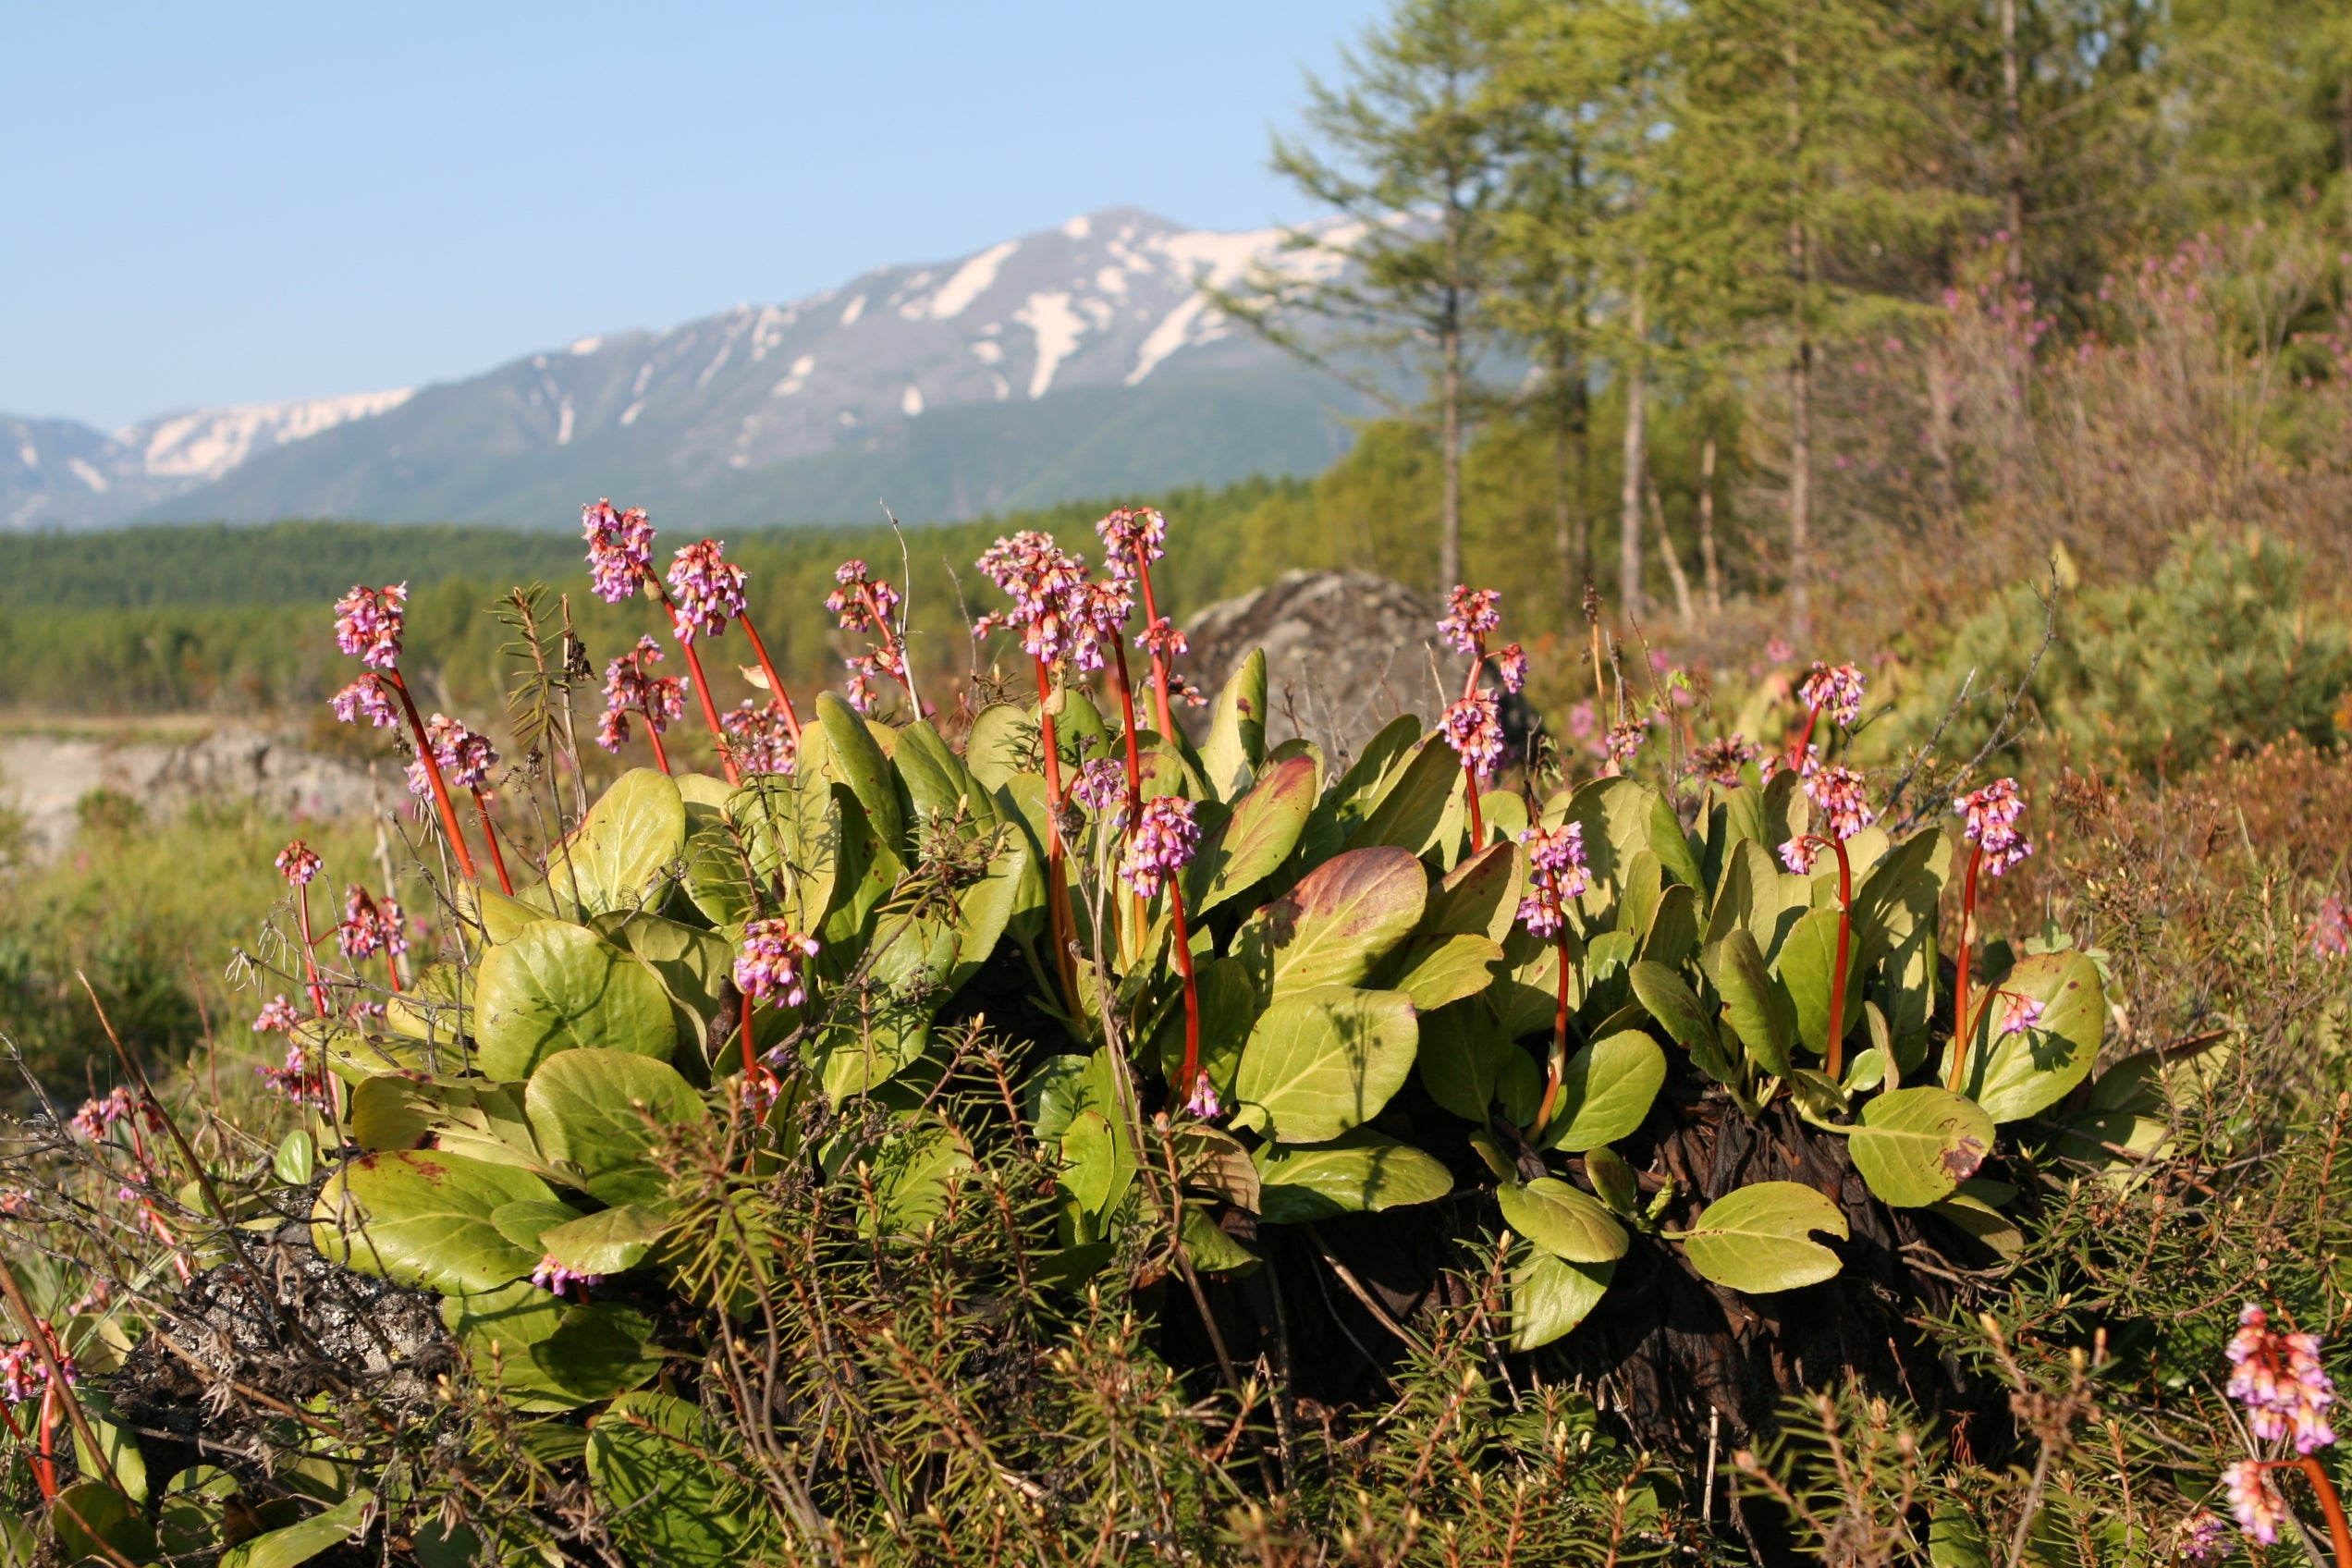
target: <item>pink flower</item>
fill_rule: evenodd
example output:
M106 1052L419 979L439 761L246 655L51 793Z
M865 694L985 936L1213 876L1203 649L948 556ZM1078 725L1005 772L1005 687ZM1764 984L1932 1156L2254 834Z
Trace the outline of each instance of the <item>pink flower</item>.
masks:
M1789 872L1798 875L1810 875L1818 856L1818 841L1809 837L1800 835L1782 843L1779 849L1779 856Z
M387 670L396 668L401 650L407 592L405 582L374 589L357 584L337 603L335 632L338 648L346 655L359 657L370 669Z
M1517 693L1524 690L1528 671L1527 656L1521 643L1513 643L1507 645L1494 655L1496 672L1506 692Z
M2182 1561L2198 1564L2218 1561L2225 1549L2227 1525L2219 1515L2207 1509L2199 1509L2179 1521L2174 1529L2175 1550Z
M404 913L396 897L388 891L377 902L379 927L386 953L393 957L404 956L410 949Z
M1073 796L1094 817L1114 830L1123 827L1127 790L1123 764L1114 758L1096 758L1084 764L1072 786Z
M70 1121L73 1131L86 1141L98 1142L114 1124L129 1117L136 1103L127 1088L117 1086L105 1096L87 1100Z
M330 699L330 706L339 723L355 723L363 717L375 728L394 728L399 723L398 711L374 675L364 675L339 691Z
M606 498L582 508L582 534L587 543L593 590L607 603L618 603L634 594L647 576L655 532L643 508L616 509Z
M2352 952L2352 910L2341 895L2332 893L2322 898L2309 934L2310 944L2314 955L2322 958L2342 958Z
M1200 837L1193 802L1177 796L1157 796L1144 802L1118 872L1134 892L1146 900L1157 895L1173 876L1192 861Z
M825 600L827 610L837 616L839 629L854 632L888 630L888 618L901 597L887 580L871 578L866 561L853 558L843 563L836 571L837 589Z
M720 636L729 619L742 616L746 608L747 571L723 560L723 542L706 539L677 550L666 578L673 599L672 618L675 634L681 643L691 643L698 635Z
M653 677L649 667L664 660L664 653L653 636L642 636L634 649L608 662L605 692L607 709L599 725L597 743L609 752L617 752L629 738L631 717L644 717L655 733L662 733L683 714L684 677Z
M275 859L274 864L290 886L299 888L307 886L316 876L322 865L321 858L301 840L298 839L289 843Z
M262 1008L251 1025L251 1031L256 1033L274 1032L290 1032L300 1022L300 1016L285 995L280 994Z
M1579 741L1590 741L1598 729L1594 704L1589 699L1572 705L1568 714L1568 731L1572 738Z
M753 1004L778 998L782 1006L800 1007L806 1002L806 962L816 955L820 947L815 937L796 933L784 920L770 918L748 923L732 971L737 988Z
M2025 1033L2041 1026L2046 1006L2043 1000L2012 993L2008 997L2001 1031L2003 1036Z
M1137 575L1139 559L1145 564L1163 557L1167 526L1164 517L1155 509L1119 508L1095 524L1104 544L1106 570L1117 581L1130 581Z
M1482 655L1486 636L1499 628L1501 592L1488 589L1473 589L1458 583L1450 590L1448 612L1439 622L1439 638L1448 648L1465 655Z
M1827 712L1835 724L1852 727L1859 718L1864 699L1866 680L1858 668L1849 663L1830 668L1816 660L1811 672L1799 686L1799 697L1807 708L1818 714Z
M1221 1102L1208 1073L1204 1069L1196 1073L1192 1090L1185 1102L1185 1109L1188 1113L1202 1120L1212 1120L1221 1114Z
M1149 624L1137 638L1137 645L1151 656L1171 662L1188 653L1188 640L1168 617L1162 616Z
M1116 644L1133 608L1133 595L1126 582L1116 579L1104 582L1082 582L1072 589L1070 598L1071 618L1075 637L1073 651L1074 662L1080 670L1097 670L1106 667L1106 651Z
M49 1373L31 1340L28 1339L0 1349L0 1399L11 1404L20 1404L41 1396L48 1387ZM78 1384L78 1365L43 1321L39 1328L47 1335L67 1385Z
M2227 1465L2221 1474L2232 1511L2243 1533L2262 1545L2275 1544L2285 1514L2285 1502L2260 1460L2247 1459Z
M1538 938L1550 938L1561 931L1565 923L1567 904L1585 891L1588 881L1582 823L1571 821L1555 827L1532 827L1520 834L1518 841L1525 851L1528 865L1528 889L1517 909L1517 919Z
M272 1089L297 1105L308 1104L324 1107L330 1102L325 1075L312 1067L300 1043L290 1044L282 1066L274 1068L266 1064L257 1064L255 1071Z
M796 745L780 701L772 698L764 705L757 705L748 698L720 717L726 754L743 775L790 775L796 767Z
M346 958L357 962L373 956L384 947L384 929L381 914L374 901L362 887L355 883L348 888L344 916L337 925L337 946Z
M1795 657L1795 649L1785 641L1777 635L1768 640L1764 651L1767 661L1776 665L1791 662Z
M1488 691L1480 691L1450 704L1440 721L1440 734L1471 771L1482 778L1491 777L1503 755L1505 744L1496 695Z
M1847 840L1877 820L1875 811L1867 802L1865 776L1851 768L1839 765L1816 769L1807 778L1803 787L1807 795L1826 818L1831 836L1840 841Z
M2249 1302L2240 1310L2239 1328L2224 1352L2234 1369L2226 1386L2226 1393L2248 1407L2249 1430L2260 1440L2272 1441L2291 1436L2297 1453L2308 1454L2336 1440L2324 1413L2336 1400L2332 1381L2319 1362L2320 1340L2309 1331L2281 1334L2269 1329L2265 1310Z
M1629 722L1619 722L1609 726L1602 739L1602 748L1611 764L1622 770L1628 766L1644 741L1642 726Z
M530 1278L533 1285L559 1298L565 1297L568 1292L576 1291L581 1299L604 1283L604 1276L574 1271L560 1264L551 1256L545 1256Z
M436 712L426 725L426 738L447 786L469 790L482 786L500 758L488 739L456 720ZM407 778L410 793L422 797L430 792L430 779L421 759L408 764Z
M1074 631L1071 594L1084 578L1084 567L1078 557L1060 549L1051 535L1033 530L998 539L976 562L978 569L1014 601L1011 609L1001 617L984 618L984 626L1008 625L1021 631L1023 650L1047 666L1060 664L1069 655Z
M1985 866L1997 877L2032 853L2032 846L2014 830L2026 804L2015 778L2000 778L1954 801L1954 808L1965 815L1964 837L1983 846Z

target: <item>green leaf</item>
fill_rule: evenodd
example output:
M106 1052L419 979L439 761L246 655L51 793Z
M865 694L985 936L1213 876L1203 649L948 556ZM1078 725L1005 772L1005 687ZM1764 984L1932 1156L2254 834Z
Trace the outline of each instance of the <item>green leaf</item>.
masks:
M1384 966L1381 988L1403 991L1411 998L1415 1008L1425 1013L1473 996L1486 989L1493 979L1492 966L1503 961L1503 948L1484 935L1426 936L1415 937Z
M1085 1076L1090 1059L1074 1055L1062 1055L1047 1058L1022 1086L1023 1106L1033 1135L1041 1140L1059 1141L1078 1111L1086 1106Z
M1315 806L1316 766L1311 758L1297 754L1273 764L1236 802L1223 826L1205 840L1185 876L1188 910L1201 914L1255 885L1279 868L1294 849Z
M892 759L918 817L936 815L954 815L961 807L982 827L994 826L995 813L991 798L968 769L962 758L951 752L927 719L918 719L900 730Z
M1347 851L1318 866L1284 895L1253 915L1236 937L1235 950L1266 977L1268 993L1276 997L1325 985L1353 985L1366 979L1379 960L1405 937L1421 917L1427 900L1427 875L1415 854L1394 846Z
M1893 1207L1920 1207L1942 1199L1974 1173L1993 1145L1993 1121L1975 1102L1940 1087L1921 1086L1895 1090L1871 1098L1862 1109L1861 1125L1847 1141L1853 1162L1874 1194Z
M77 1431L74 1438L74 1451L81 1476L96 1477L111 1474L132 1501L144 1504L149 1499L149 1479L143 1452L136 1436L115 1419L110 1393L84 1384L76 1394L100 1446L94 1452Z
M731 1446L694 1405L666 1394L641 1390L620 1395L590 1429L586 1464L595 1499L633 1561L675 1568L731 1568L769 1560L759 1524L766 1506L738 1493L702 1454L731 1454Z
M1663 963L1645 960L1635 963L1630 970L1631 987L1643 1007L1666 1029L1670 1036L1687 1049L1702 1049L1715 1039L1715 1022L1682 978Z
M104 1560L106 1547L136 1562L153 1557L155 1548L154 1534L131 1501L102 1481L85 1480L64 1488L51 1505L49 1518L63 1562L75 1562L92 1558Z
M1256 1253L1216 1224L1207 1212L1197 1205L1185 1206L1180 1234L1187 1257L1195 1268L1214 1274L1243 1274L1256 1269L1262 1262Z
M975 779L992 790L1001 788L1019 773L1035 770L1039 731L1035 717L1024 708L1013 704L995 703L981 709L967 733L963 760Z
M485 888L461 885L458 901L461 910L471 905L487 940L493 944L512 939L527 924L554 915L553 899L544 888L529 889L545 907Z
M1809 1238L1817 1231L1845 1240L1850 1233L1845 1216L1833 1202L1813 1188L1796 1182L1775 1181L1743 1186L1708 1207L1683 1239L1691 1263L1704 1278L1725 1288L1751 1294L1771 1293L1816 1283L1837 1275L1842 1265L1834 1252Z
M1074 1114L1060 1139L1063 1167L1059 1178L1085 1212L1098 1215L1105 1212L1114 1195L1115 1178L1121 1174L1110 1122L1103 1111L1088 1109Z
M1636 1218L1640 1212L1639 1184L1637 1175L1628 1162L1607 1145L1596 1145L1584 1152L1586 1172L1602 1203L1621 1218Z
M490 1162L535 1170L544 1164L521 1107L520 1086L478 1080L421 1080L387 1073L364 1079L352 1088L348 1130L362 1149L373 1152L418 1148L429 1136L441 1149Z
M1542 1137L1542 1146L1577 1152L1618 1141L1639 1129L1664 1082L1668 1065L1663 1052L1647 1034L1627 1030L1608 1035L1572 1054L1563 1069L1562 1104L1557 1121Z
M1485 1124L1505 1053L1515 1051L1509 1038L1495 1026L1484 1006L1472 1000L1425 1012L1419 1021L1418 1070L1425 1088L1441 1108L1477 1125Z
M472 1032L472 978L452 963L433 963L416 977L409 991L386 998L385 1021L393 1031L416 1040L447 1047Z
M545 1060L576 1048L614 1049L667 1060L678 1038L670 1002L652 973L583 927L557 921L533 922L515 940L487 949L477 970L475 1019L477 1064L485 1076L504 1082L527 1078Z
M500 1233L491 1218L505 1204L527 1200L554 1201L554 1194L543 1182L526 1172L441 1151L403 1151L363 1156L340 1169L322 1188L312 1211L312 1239L318 1253L333 1261L401 1283L451 1292L491 1288L527 1275L537 1266L540 1256L518 1247Z
M1547 827L1572 820L1583 824L1588 882L1580 903L1587 918L1586 931L1601 928L1615 913L1623 892L1633 879L1635 859L1646 855L1651 867L1660 864L1650 841L1657 791L1630 778L1618 777L1591 780L1563 798L1555 796L1546 806L1541 818Z
M760 775L729 795L720 810L692 802L688 809L690 829L685 859L687 890L696 908L717 926L736 926L765 914L780 916L802 931L816 929L829 911L845 867L842 813L821 772L810 770L786 776Z
M649 1249L671 1229L668 1215L639 1204L628 1204L550 1226L540 1234L540 1245L545 1253L573 1272L606 1276L620 1273L639 1265Z
M1200 753L1202 766L1215 799L1230 801L1248 784L1264 757L1268 683L1266 656L1262 649L1255 649L1245 657L1228 680L1217 702L1208 734Z
M523 1280L490 1292L447 1296L440 1306L442 1322L458 1342L473 1377L527 1413L562 1411L610 1397L648 1381L661 1366L661 1356L646 1349L654 1326L644 1315L609 1303L569 1303Z
M1495 843L1466 859L1445 876L1427 900L1419 930L1422 935L1481 935L1497 943L1504 942L1514 925L1523 883L1520 851L1514 842Z
M296 1568L357 1535L375 1501L374 1492L361 1488L334 1506L300 1523L263 1533L228 1550L220 1559L220 1568Z
M944 1124L933 1121L892 1139L878 1151L874 1160L876 1191L882 1233L896 1237L917 1237L943 1212L949 1194L974 1166L962 1138Z
M2033 1116L2064 1099L2089 1073L2101 1044L2105 1016L2103 991L2095 961L2076 950L2031 955L2016 963L1998 990L2044 1004L2040 1025L2013 1034L1999 1033L2010 1004L2006 997L1980 990L1970 1004L1982 1019L1977 1036L1993 1035L1989 1051L1978 1046L1969 1081L1970 1094L1996 1123L2013 1121Z
M1235 1093L1243 1106L1257 1108L1272 1123L1277 1140L1292 1144L1323 1144L1378 1115L1409 1075L1415 1058L1418 1034L1411 1000L1403 995L1329 984L1279 997L1259 1019L1243 1051Z
M698 1124L707 1120L707 1108L687 1082L668 1064L628 1052L584 1049L560 1054L532 1076L523 1099L540 1146L548 1161L576 1169L586 1190L607 1205L659 1202L666 1194L666 1180L647 1158L661 1142L663 1127Z
M614 923L604 934L652 973L671 1005L673 1029L679 1036L693 1041L705 1057L720 1044L710 1034L727 1013L722 998L730 981L734 951L724 936L656 916L640 915Z
M1784 939L1773 967L1795 1009L1797 1042L1816 1055L1825 1055L1840 918L1836 909L1815 909L1799 919ZM1847 1033L1862 1016L1860 942L1848 934L1848 982L1843 1023Z
M907 829L889 759L886 757L867 721L830 691L819 693L815 710L827 740L826 766L831 779L850 789L884 847L897 856L905 841Z
M1757 937L1746 927L1735 925L1703 958L1703 965L1724 999L1726 1017L1748 1053L1766 1072L1784 1078L1791 1072L1796 1027L1796 1011L1785 992L1767 969Z
M1540 1249L1569 1263L1611 1263L1625 1255L1630 1240L1623 1225L1597 1199L1556 1178L1541 1177L1524 1184L1503 1183L1496 1189L1503 1219L1512 1231Z
M686 832L685 804L674 779L655 770L636 767L623 774L594 805L575 836L551 858L549 886L563 906L576 903L582 916L646 905L655 881L683 854Z
M1639 950L1643 960L1677 967L1690 957L1697 946L1699 927L1696 895L1689 887L1676 883L1667 885L1648 920Z
M1753 839L1742 839L1729 848L1701 939L1709 948L1721 941L1733 929L1744 926L1756 935L1760 948L1771 937L1780 902L1780 871L1770 852Z
M1452 1178L1445 1166L1427 1153L1361 1126L1329 1144L1306 1146L1265 1145L1255 1155L1260 1183L1259 1213L1267 1221L1279 1223L1315 1220L1352 1212L1374 1212L1435 1201L1452 1191Z
M288 1186L305 1186L312 1178L315 1161L314 1143L308 1132L299 1128L288 1133L278 1145L272 1161L272 1169L278 1181Z
M1347 841L1351 851L1390 846L1416 857L1439 841L1449 808L1464 781L1461 762L1449 745L1432 736L1424 739L1418 751Z
M1243 1051L1260 1011L1260 997L1246 964L1235 957L1209 961L1197 966L1195 985L1200 1009L1201 1063L1222 1098L1231 1099ZM1180 997L1162 1017L1156 1038L1162 1075L1173 1084L1181 1072L1185 1046L1186 1019Z
M582 1218L582 1211L558 1200L524 1199L502 1205L491 1213L491 1222L502 1236L517 1247L541 1256L547 1251L541 1239L547 1230Z
M1998 1184L1970 1181L1963 1183L1952 1195L1929 1207L1929 1210L2007 1261L2015 1261L2025 1247L2023 1230L1977 1189L1991 1188Z
M1697 853L1688 839L1672 804L1661 794L1653 793L1648 846L1658 858L1667 876L1696 893L1706 887L1699 866Z
M1526 1353L1560 1339L1580 1324L1606 1294L1616 1266L1613 1261L1586 1264L1572 1263L1537 1248L1529 1248L1511 1271L1511 1349Z

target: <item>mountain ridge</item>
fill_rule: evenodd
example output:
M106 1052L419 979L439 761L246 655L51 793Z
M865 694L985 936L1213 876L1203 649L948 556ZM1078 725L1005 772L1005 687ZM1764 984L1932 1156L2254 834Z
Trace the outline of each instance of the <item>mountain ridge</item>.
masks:
M0 526L72 528L127 521L263 521L295 516L522 523L563 521L586 496L609 493L696 510L715 523L858 521L885 501L908 519L948 520L1090 495L1319 470L1344 449L1363 400L1334 379L1288 358L1221 315L1202 290L1232 284L1259 263L1310 274L1338 265L1330 251L1287 247L1288 230L1194 231L1133 207L1111 207L940 263L885 265L783 305L742 304L671 327L597 333L459 378L416 387L159 416L110 435L71 422L0 416Z

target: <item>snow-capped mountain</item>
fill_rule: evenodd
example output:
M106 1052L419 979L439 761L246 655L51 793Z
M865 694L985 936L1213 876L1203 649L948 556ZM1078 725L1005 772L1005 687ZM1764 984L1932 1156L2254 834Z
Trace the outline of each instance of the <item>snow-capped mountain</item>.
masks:
M870 519L879 499L906 518L950 517L1073 496L1321 468L1346 444L1342 419L1360 406L1337 382L1301 367L1221 315L1201 288L1233 284L1258 262L1305 273L1337 264L1328 251L1283 249L1283 231L1192 231L1133 209L1109 209L938 264L879 267L838 288L781 305L745 305L664 331L592 336L470 378L397 392L176 415L108 436L65 421L0 421L0 517L13 526L74 526L134 518L261 520L290 515L557 522L596 494L687 508L715 523Z

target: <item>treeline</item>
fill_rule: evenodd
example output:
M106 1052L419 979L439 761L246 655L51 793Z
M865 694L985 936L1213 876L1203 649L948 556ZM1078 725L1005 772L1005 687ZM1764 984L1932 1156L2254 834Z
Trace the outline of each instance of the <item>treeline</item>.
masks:
M1391 444L1386 517L1367 504L1352 544L1415 580L1558 584L1542 601L1564 616L1587 580L1691 633L1728 598L1765 596L1782 629L1803 628L1824 598L1868 596L1909 572L1926 599L2015 576L2064 538L2094 571L2108 552L2139 570L2157 554L2143 547L2185 504L2231 524L2283 509L2268 473L2342 465L2341 423L2302 417L2297 398L2341 377L2344 226L2352 154L2352 10L2333 0L1401 0L1329 80L1310 83L1306 136L1276 143L1274 163L1326 215L1287 257L1221 300L1274 338L1334 366L1409 361L1421 395L1392 405L1418 439ZM2337 433L2328 450L2297 443L2315 428ZM2119 486L2113 470L2137 465L2147 484ZM2289 500L2290 521L2329 511Z

